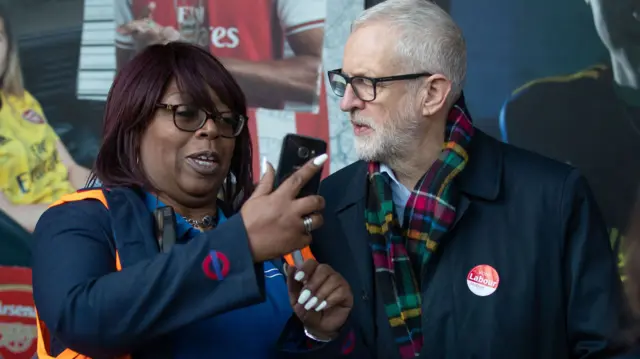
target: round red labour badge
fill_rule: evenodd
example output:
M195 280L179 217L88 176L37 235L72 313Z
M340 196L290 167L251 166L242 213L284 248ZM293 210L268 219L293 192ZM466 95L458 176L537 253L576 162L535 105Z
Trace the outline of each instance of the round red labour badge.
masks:
M494 293L498 287L499 283L499 276L496 270L492 267L488 265L477 265L468 274L466 279L469 290L476 295L481 296L488 296Z
M29 359L34 357L37 349L37 329L35 315L35 309L32 297L31 272L28 268L8 267L0 267L0 358L7 359Z

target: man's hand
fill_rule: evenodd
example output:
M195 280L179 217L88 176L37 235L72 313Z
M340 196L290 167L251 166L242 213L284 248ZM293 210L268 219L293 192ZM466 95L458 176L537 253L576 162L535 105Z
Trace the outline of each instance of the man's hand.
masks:
M346 321L353 306L353 296L350 286L342 276L326 264L320 264L314 260L307 260L301 268L292 267L285 265L290 302L294 311L303 323L308 332L319 339L328 340L335 339L340 329Z

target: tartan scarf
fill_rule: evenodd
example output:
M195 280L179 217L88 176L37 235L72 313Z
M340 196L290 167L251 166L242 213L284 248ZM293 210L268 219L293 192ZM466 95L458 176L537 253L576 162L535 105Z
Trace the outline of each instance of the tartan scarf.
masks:
M421 294L419 285L420 273L415 274L407 249L407 240L416 240L417 257L422 260L421 268L426 264L455 220L456 208L459 199L453 180L464 168L468 161L467 148L474 131L471 119L466 110L462 95L449 112L443 148L438 158L421 178L412 192L405 208L402 228L395 213L388 173L380 173L380 163L370 162L368 166L368 186L367 204L365 213L366 227L369 233L375 271L375 285L379 288L395 341L398 347L402 359L413 358L419 355L423 345L423 337L421 321Z

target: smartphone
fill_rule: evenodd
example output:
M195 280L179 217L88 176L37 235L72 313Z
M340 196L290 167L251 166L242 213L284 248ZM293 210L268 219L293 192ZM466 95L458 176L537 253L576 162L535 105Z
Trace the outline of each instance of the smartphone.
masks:
M327 143L321 139L294 134L287 134L283 140L274 186L276 188L287 179L287 178L310 160L322 154L326 153L327 147ZM307 183L298 194L298 198L317 194L318 192L321 179L321 170L311 179Z
M327 147L327 143L321 139L294 134L287 134L283 140L274 186L276 188L287 179L287 178L310 160L322 154L326 153ZM318 194L321 178L321 171L310 179L297 195L297 198ZM284 257L286 258L290 256L296 267L301 268L305 260L301 250L297 250Z

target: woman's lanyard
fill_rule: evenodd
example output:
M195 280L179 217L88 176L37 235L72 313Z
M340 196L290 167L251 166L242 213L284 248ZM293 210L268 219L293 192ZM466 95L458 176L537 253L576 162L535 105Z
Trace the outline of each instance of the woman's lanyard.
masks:
M177 225L175 213L172 207L165 206L158 208L154 211L154 216L156 224L156 236L160 252L164 253L168 253L176 242L176 233Z

